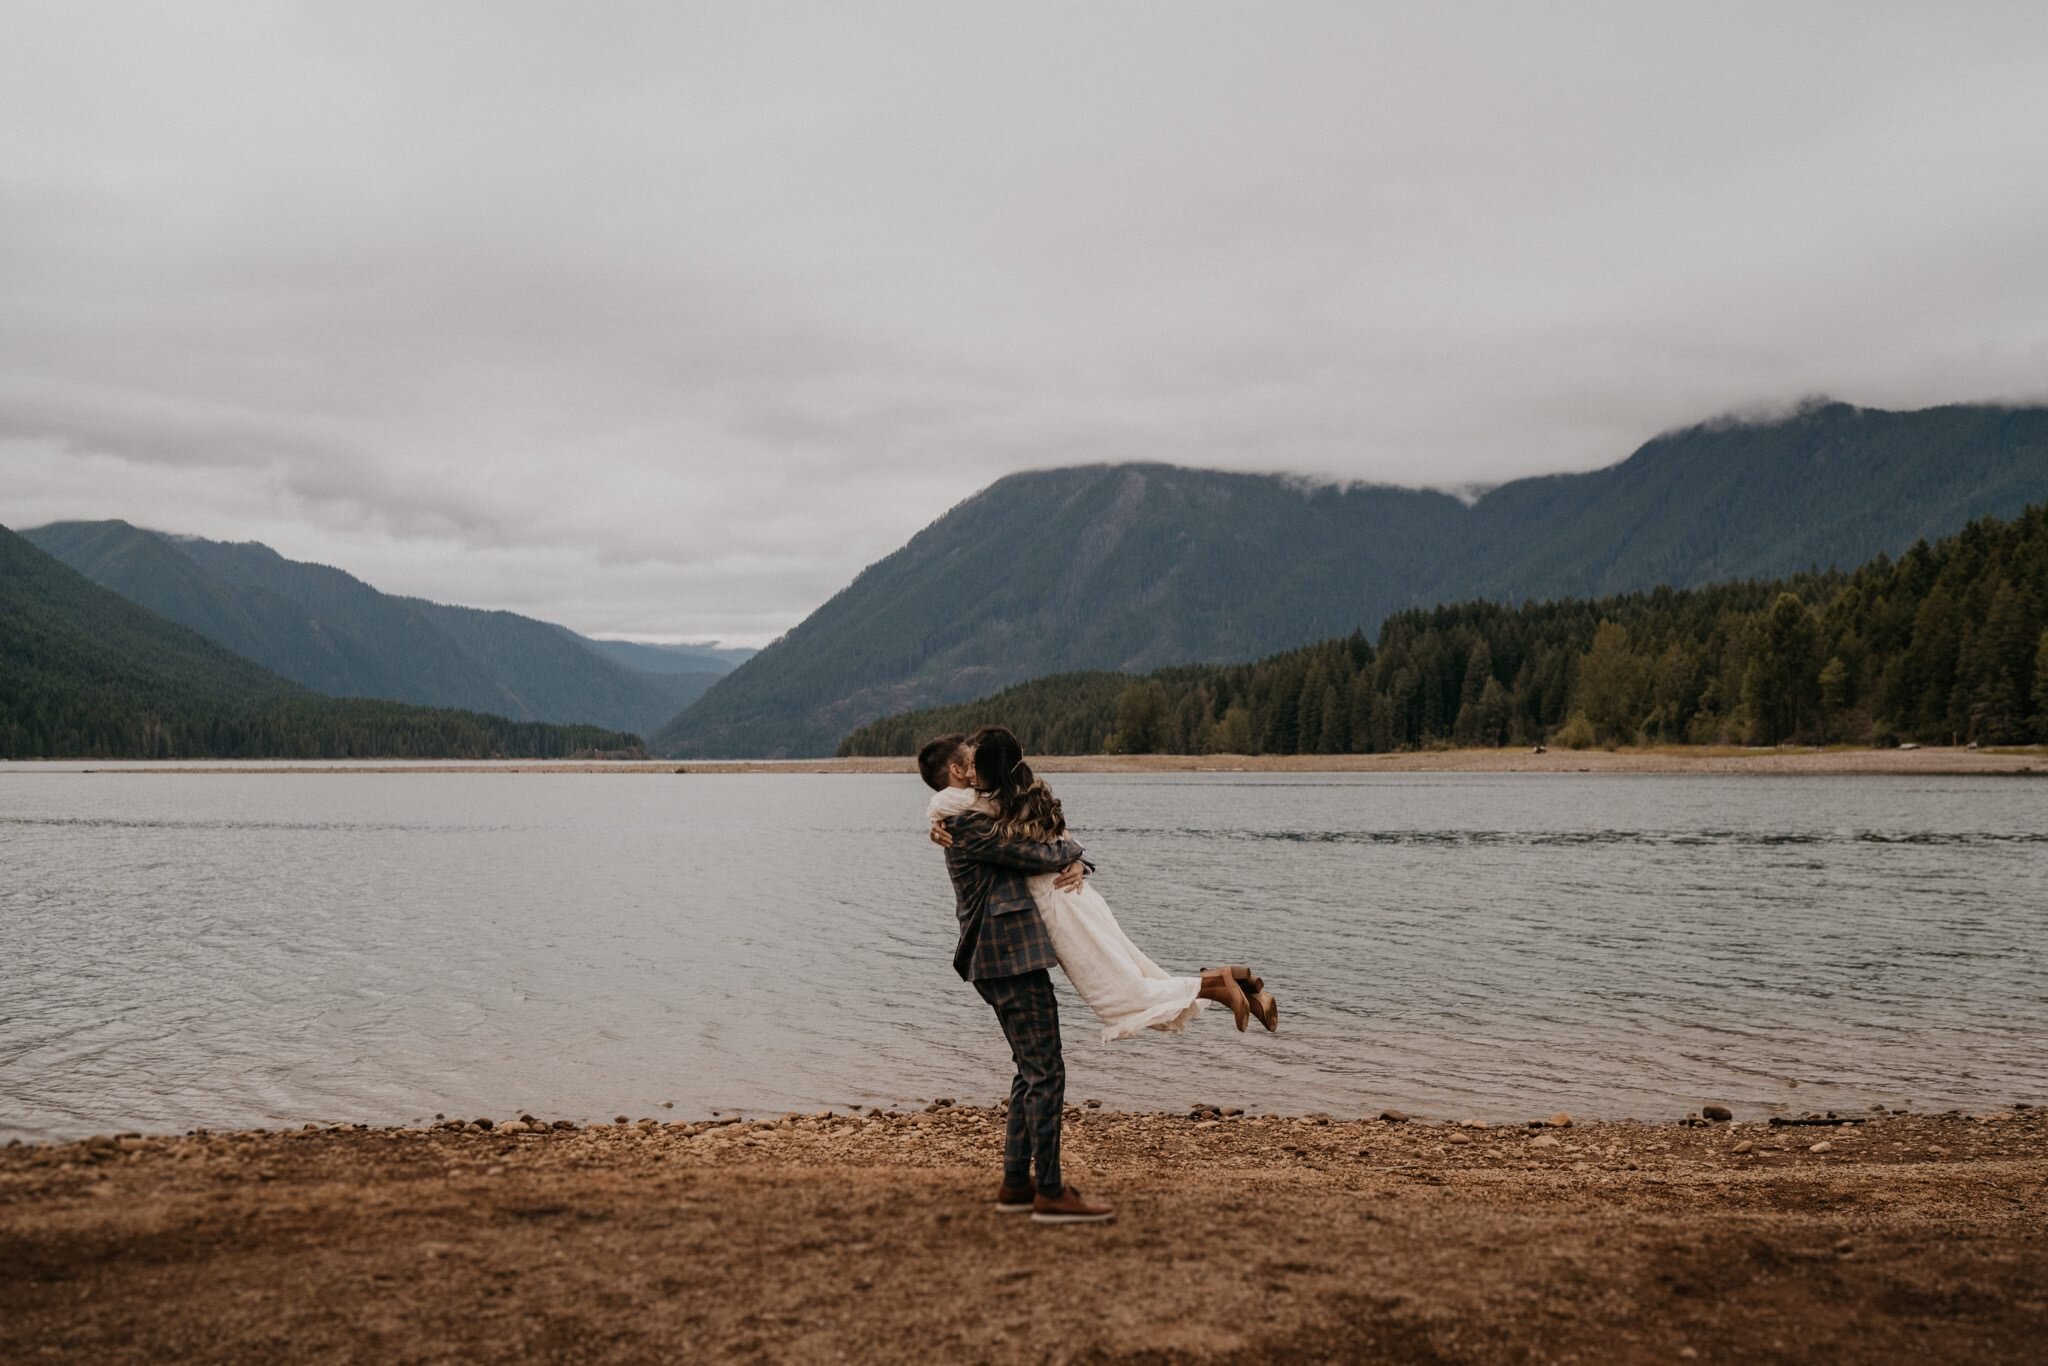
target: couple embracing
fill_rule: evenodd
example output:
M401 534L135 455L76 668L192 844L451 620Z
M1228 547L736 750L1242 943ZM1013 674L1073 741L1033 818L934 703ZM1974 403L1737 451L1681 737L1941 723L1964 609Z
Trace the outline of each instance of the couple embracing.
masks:
M1102 1023L1105 1041L1130 1037L1148 1029L1176 1032L1210 1000L1227 1005L1240 1032L1256 1017L1268 1031L1277 1030L1277 1006L1258 978L1241 965L1209 969L1194 977L1166 974L1124 934L1103 898L1085 880L1094 867L1067 833L1060 802L1026 763L1017 738L1006 727L986 727L971 737L947 734L927 742L917 756L921 775L935 793L928 807L932 840L943 847L956 896L959 939L953 965L995 1011L1017 1067L1009 1095L1003 1179L995 1208L1049 1223L1103 1222L1115 1217L1110 1206L1087 1199L1062 1180L1059 1157L1065 1078L1056 1002L1049 971L1057 964Z

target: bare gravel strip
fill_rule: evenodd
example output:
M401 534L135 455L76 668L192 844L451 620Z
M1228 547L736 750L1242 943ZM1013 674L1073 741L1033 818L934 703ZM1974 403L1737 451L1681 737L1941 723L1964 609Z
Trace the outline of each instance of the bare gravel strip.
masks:
M1120 1205L1114 1226L1051 1229L990 1210L999 1114L943 1105L918 1115L825 1115L724 1123L644 1121L571 1129L536 1123L114 1138L0 1150L0 1360L496 1360L1427 1361L2036 1361L2048 1331L2048 1119L2035 1109L1980 1116L1868 1116L1860 1125L1775 1129L1759 1123L1478 1126L1244 1116L1072 1113L1069 1146L1073 1179Z

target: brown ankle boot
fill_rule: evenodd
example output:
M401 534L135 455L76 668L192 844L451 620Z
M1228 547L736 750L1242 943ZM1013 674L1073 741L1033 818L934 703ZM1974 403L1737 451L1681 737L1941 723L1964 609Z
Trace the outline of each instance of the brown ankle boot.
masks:
M1217 1001L1227 1005L1231 1011L1238 1031L1243 1033L1247 1028L1251 1012L1250 1004L1234 976L1226 969L1206 970L1202 975L1199 995L1204 999Z
M1251 1014L1256 1017L1269 1033L1277 1032L1278 1018L1278 1011L1274 996L1271 992L1261 989L1251 992L1248 996L1248 1003Z

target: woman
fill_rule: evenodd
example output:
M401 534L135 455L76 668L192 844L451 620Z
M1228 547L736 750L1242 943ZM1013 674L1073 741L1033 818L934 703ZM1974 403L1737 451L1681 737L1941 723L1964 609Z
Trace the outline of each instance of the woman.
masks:
M1029 886L1065 974L1102 1022L1105 1042L1133 1036L1146 1028L1178 1033L1208 1000L1228 1005L1240 1032L1255 1015L1269 1032L1277 1030L1278 1006L1259 978L1241 965L1207 970L1198 977L1172 976L1160 968L1124 934L1103 897L1090 884L1070 893L1055 886L1053 874L1031 877ZM975 808L993 817L998 835L1005 840L1050 843L1067 831L1060 802L1025 762L1018 739L1005 727L986 727L969 739L975 787L942 789L930 805L935 820Z

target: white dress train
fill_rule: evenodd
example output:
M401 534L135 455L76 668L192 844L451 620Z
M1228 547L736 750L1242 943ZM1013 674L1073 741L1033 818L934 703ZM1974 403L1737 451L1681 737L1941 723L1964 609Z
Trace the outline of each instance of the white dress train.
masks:
M1054 888L1052 875L1036 875L1028 883L1054 945L1061 966L1078 993L1102 1021L1104 1042L1131 1037L1146 1029L1177 1032L1208 1003L1199 998L1200 978L1169 975L1126 936L1102 895L1090 884L1073 893Z
M1105 899L1091 884L1071 893L1055 888L1053 874L1030 877L1028 885L1049 933L1061 967L1080 996L1102 1021L1104 1042L1131 1037L1147 1029L1178 1033L1207 1003L1199 998L1200 978L1169 975L1140 950L1121 929ZM957 815L969 809L990 810L971 789L950 788L933 796L927 814L933 818Z

